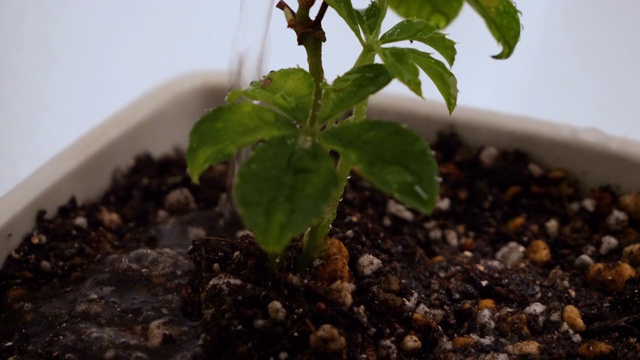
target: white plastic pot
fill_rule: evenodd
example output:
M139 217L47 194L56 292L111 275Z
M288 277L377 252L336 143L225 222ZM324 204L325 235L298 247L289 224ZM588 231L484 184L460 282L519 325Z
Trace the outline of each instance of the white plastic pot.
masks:
M126 167L136 155L146 151L156 155L171 151L177 147L185 148L192 125L206 110L222 103L227 90L227 77L214 73L194 73L172 80L140 98L67 148L0 199L0 267L13 249L17 247L25 234L33 229L37 210L44 209L51 215L74 195L80 203L98 197L110 184L114 169ZM450 118L444 105L421 101L420 99L399 97L382 94L372 98L369 111L370 117L404 122L430 140L434 139L438 131L453 129L470 145L491 145L511 149L518 148L527 152L540 164L552 167L561 167L580 177L584 188L607 184L614 185L620 191L640 190L640 143L607 135L594 129L584 129L475 109L459 107Z

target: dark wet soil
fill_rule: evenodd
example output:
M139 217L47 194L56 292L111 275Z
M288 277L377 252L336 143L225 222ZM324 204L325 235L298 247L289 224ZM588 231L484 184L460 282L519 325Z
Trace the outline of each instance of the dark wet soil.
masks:
M147 156L138 157L130 170L115 172L113 186L95 203L78 205L72 198L53 218L39 213L37 227L9 257L0 275L0 359L187 359L216 358L479 359L564 359L595 358L640 359L640 283L637 273L640 262L640 194L618 194L607 186L580 195L576 180L564 171L533 162L520 152L506 152L490 147L467 149L456 136L448 134L435 145L443 181L438 209L430 216L421 215L394 202L354 174L349 183L331 235L327 252L307 268L299 267L300 242L294 242L272 271L264 254L245 230L230 234L221 231L220 218L214 209L223 195L226 166L213 167L198 186L190 183L181 154L155 160Z

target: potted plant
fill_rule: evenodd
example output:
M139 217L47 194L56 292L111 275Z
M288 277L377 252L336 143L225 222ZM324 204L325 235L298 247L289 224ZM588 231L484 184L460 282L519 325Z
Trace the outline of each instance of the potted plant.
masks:
M311 71L285 68L227 96L231 103L207 113L193 129L187 156L190 174L204 185L191 185L180 160L138 158L128 176L115 175L116 186L102 196L103 204L66 202L72 193L81 200L105 187L113 167L139 151L161 152L179 143L191 123L175 120L193 118L212 101L223 103L224 86L200 75L169 84L112 119L3 199L3 209L21 209L0 222L8 262L2 276L3 306L3 328L2 353L20 358L77 358L88 357L125 358L206 356L215 358L266 357L436 357L507 358L511 356L567 357L632 356L638 352L634 340L638 315L636 195L628 194L619 199L611 188L598 188L585 198L563 167L583 176L587 188L612 181L624 191L634 189L634 177L621 171L638 168L638 145L629 141L626 154L607 142L613 138L576 136L568 143L562 134L581 133L567 127L461 109L449 120L457 92L454 79L445 65L419 51L382 48L387 41L422 40L452 62L451 43L428 21L405 20L380 37L385 1L374 2L363 13L352 9L350 1L323 1L316 19L331 5L366 46L355 68L329 85L323 82L317 57L322 38L320 23L307 15L314 2L300 1L296 11L281 3L289 23L310 54ZM463 146L455 135L445 136L435 148L442 183L437 182L435 163L426 144L399 125L363 120L367 97L397 76L419 94L416 65L438 81L449 110L424 111L424 102L383 98L371 103L370 116L406 122L433 141L436 132L452 128L479 150ZM231 156L237 149L265 139L239 173L234 197L251 233L223 234L212 207L222 198L224 165L205 167ZM468 1L488 19L506 9L517 21L515 6L508 1ZM426 2L438 10L430 19L441 27L463 2ZM38 218L38 229L29 233L30 213L62 203L57 219ZM347 185L343 202L337 194L351 167L338 161L337 176L328 148L359 169ZM101 175L83 189L61 190L87 173ZM592 160L623 176L612 180L594 169ZM518 152L500 151L487 143L530 151L535 161ZM427 216L371 189L373 185L381 188ZM77 150L93 142L105 145L79 157ZM507 56L516 44L509 37L500 39ZM501 35L500 21L488 22L493 35ZM354 106L352 117L339 123L339 114ZM71 157L81 158L71 168L58 168ZM556 153L577 153L571 160L556 159ZM189 252L195 265L191 269L184 248L193 239ZM240 96L263 103L234 103ZM311 225L311 230L289 245L290 240ZM284 190L272 188L275 179L286 183ZM133 224L137 221L153 225L150 231ZM233 115L234 127L219 126ZM29 232L25 242L17 247L20 234ZM376 53L386 65L371 64ZM376 163L366 157L372 153L383 157ZM41 286L52 298L34 293ZM125 132L113 126L131 123ZM402 12L402 2L388 2ZM246 125L245 113L257 119ZM55 181L44 186L44 174Z

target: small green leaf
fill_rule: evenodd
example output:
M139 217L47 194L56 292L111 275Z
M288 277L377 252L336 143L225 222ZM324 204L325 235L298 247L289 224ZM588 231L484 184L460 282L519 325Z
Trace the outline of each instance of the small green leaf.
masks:
M321 141L324 145L339 152L339 154L361 171L361 173L379 189L390 194L398 200L424 213L430 214L435 204L438 191L437 164L427 143L418 135L402 125L390 122L368 120L366 121L342 123L335 127L328 129L322 134Z
M268 253L276 255L282 253L293 237L300 234L321 217L333 194L338 191L339 184L332 160L321 146L314 142L302 144L298 138L278 137L258 146L253 154L239 171L234 194L234 200L247 228L253 232L258 242Z
M377 2L372 1L366 9L362 10L356 10L356 18L360 27L366 35L372 38L377 39L384 16L383 12Z
M357 11L353 7L350 0L325 0L325 2L335 10L341 18L343 18L349 27L356 36L361 44L363 41L360 31L358 27L358 18Z
M496 59L506 59L511 56L520 38L521 27L519 13L515 5L512 0L467 0L470 6L484 19L486 24L493 36L502 47L502 51L498 54L492 57Z
M200 175L209 166L229 159L239 150L244 147L266 139L285 134L293 134L298 133L295 124L283 115L273 110L251 103L246 102L227 105L216 108L203 116L194 126L191 131L186 157L187 159L188 172L193 181L197 182Z
M405 18L417 18L426 20L440 29L442 29L449 25L458 15L463 5L463 0L387 0L390 7L401 16Z
M408 40L421 42L431 47L443 56L450 66L454 64L456 53L455 42L449 39L434 26L427 21L422 19L412 19L401 21L379 38L381 44Z
M436 86L446 103L450 114L452 113L456 106L458 93L457 80L453 73L449 70L445 64L434 58L430 54L414 49L406 49L411 55L412 60L423 70Z
M419 96L422 97L421 83L419 77L419 71L416 65L414 64L411 56L405 48L390 47L392 48L380 48L378 54L389 72L396 78L409 87L409 89Z
M392 75L387 70L383 64L369 64L354 68L343 75L335 79L331 85L325 87L323 94L319 116L321 124L343 113L362 101L366 100L369 96L383 88L393 79Z
M289 68L271 72L259 81L254 81L247 87L230 92L227 96L227 102L232 103L241 97L244 97L250 100L265 102L287 115L297 122L303 123L309 116L314 88L314 83L312 77L306 70L299 68Z

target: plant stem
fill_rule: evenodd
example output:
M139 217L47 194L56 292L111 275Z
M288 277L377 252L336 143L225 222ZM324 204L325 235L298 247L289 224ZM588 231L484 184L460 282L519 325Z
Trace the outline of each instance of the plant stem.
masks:
M275 7L291 14L288 18L288 27L293 29L296 32L298 45L304 46L307 56L307 60L309 68L309 72L313 79L315 86L313 95L311 112L307 121L308 127L313 130L317 130L317 118L321 103L322 95L322 84L324 81L324 71L322 61L322 44L326 39L324 31L322 27L322 21L328 8L328 4L323 1L316 17L313 21L310 17L310 10L316 0L298 0L298 9L296 13L282 0Z
M336 217L337 213L337 209L340 203L343 193L348 181L352 165L341 156L336 164L336 170L338 178L341 182L336 193L325 210L321 220L318 224L311 226L309 230L305 235L303 241L304 244L303 253L300 261L303 266L307 264L318 255L324 243L329 229ZM375 58L375 52L365 47L358 58L353 67L356 67L373 63ZM350 121L364 121L368 106L368 100L365 100L355 106L353 114Z
M323 2L320 12L313 22L309 17L309 9L302 6L298 9L296 20L296 31L298 35L298 43L305 48L307 55L307 60L309 68L309 72L313 79L315 85L310 116L308 120L308 127L315 128L317 121L317 116L320 109L322 94L322 84L324 81L324 72L322 60L322 45L325 40L325 34L322 28L321 21L326 11L326 3Z
M320 222L316 225L312 225L303 238L303 252L300 259L301 268L310 263L310 261L318 256L326 239L329 229L336 217L339 204L341 202L344 189L347 184L352 165L342 158L337 161L336 170L340 184L337 191L329 204L325 209Z
M310 116L308 120L308 126L313 129L316 126L318 113L320 109L322 94L322 84L324 80L324 72L322 64L322 41L312 34L303 34L303 44L307 53L307 59L309 67L309 71L314 81L315 85Z

